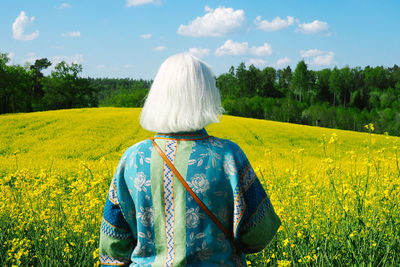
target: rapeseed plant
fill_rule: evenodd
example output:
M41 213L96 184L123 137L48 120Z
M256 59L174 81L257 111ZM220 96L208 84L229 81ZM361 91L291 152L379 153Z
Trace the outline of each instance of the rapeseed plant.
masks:
M318 265L325 266L352 265L393 266L400 261L400 222L399 201L400 197L399 138L373 134L373 124L366 125L367 134L274 122L224 116L220 124L211 125L207 129L211 135L231 139L243 148L267 192L282 223L277 235L266 249L259 253L246 257L250 266L277 266ZM135 143L154 135L141 129L138 124L139 109L100 108L57 111L0 116L0 266L78 266L98 266L98 235L104 202L115 167L124 150ZM126 125L132 125L130 132L125 129Z

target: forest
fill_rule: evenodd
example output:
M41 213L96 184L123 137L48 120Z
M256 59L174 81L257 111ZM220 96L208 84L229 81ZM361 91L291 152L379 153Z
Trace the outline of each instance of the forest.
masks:
M277 70L271 67L267 67L261 70L252 65L247 68L243 62L237 68L231 67L228 73L220 75L217 79L217 85L221 90L223 105L228 114L294 123L360 131L364 131L364 125L372 122L375 126L375 131L379 133L387 133L391 135L400 135L400 68L396 65L390 68L385 68L381 66L373 67L367 66L363 69L359 67L351 68L347 66L343 68L324 69L316 71L308 69L307 64L302 60L297 65L293 72L289 66L283 69Z
M372 122L375 126L375 132L400 136L400 68L396 65L389 67L378 66L331 68L311 71L305 61L301 60L293 71L289 66L278 70L272 67L258 68L253 65L247 66L242 62L236 67L232 66L228 71L216 77L217 86L221 91L222 101L226 114L302 124L359 131L364 131L364 125ZM49 75L44 75L43 71L51 66L52 62L45 58L38 59L32 64L27 64L23 66L10 64L6 53L0 53L0 114L6 113L27 112L61 109L104 106L129 107L141 107L153 81L145 80L81 77L82 65L63 62L56 64Z

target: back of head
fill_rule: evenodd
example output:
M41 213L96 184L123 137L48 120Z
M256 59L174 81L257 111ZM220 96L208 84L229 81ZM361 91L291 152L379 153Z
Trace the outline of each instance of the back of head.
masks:
M216 81L212 71L207 64L187 53L173 55L163 62L154 80L141 113L140 122L142 127L150 131L166 133L195 131L203 128L211 123L218 122L223 110L221 106L220 94L216 85Z

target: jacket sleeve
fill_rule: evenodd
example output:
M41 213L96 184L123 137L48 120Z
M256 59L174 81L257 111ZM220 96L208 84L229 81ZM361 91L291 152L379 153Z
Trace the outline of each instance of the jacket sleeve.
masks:
M237 178L238 180L237 185L234 191L234 221L233 225L234 237L236 245L244 253L255 253L263 250L272 239L276 233L281 223L263 187L243 151L239 147L238 152L235 156L235 165L238 166Z
M123 175L124 174L125 162L123 158L118 166L115 174L112 180L109 190L105 205L101 224L100 237L99 257L101 266L129 266L130 262L131 254L134 248L136 241L134 236L127 221L124 213L120 205L121 198L122 194L121 190L127 190L127 188L120 185L125 183Z

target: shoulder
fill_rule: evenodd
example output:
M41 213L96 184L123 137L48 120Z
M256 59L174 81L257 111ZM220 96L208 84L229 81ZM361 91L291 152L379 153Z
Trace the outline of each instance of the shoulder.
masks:
M213 139L212 142L214 142L222 144L223 151L224 150L231 152L235 154L239 153L243 153L243 152L239 145L232 141L227 139L224 139L216 137L212 137L209 139Z
M212 147L214 149L212 150L217 150L221 152L221 154L228 155L232 156L235 159L241 161L247 160L247 159L243 151L240 147L239 145L232 141L227 139L224 139L212 136L213 137L208 138L204 140L205 144Z
M119 163L117 167L116 174L121 174L119 173L125 172L133 166L137 166L133 163L137 160L142 163L146 162L146 163L150 162L151 150L152 146L152 142L150 139L146 139L135 144L126 149L120 159Z
M248 168L250 164L245 154L238 144L230 140L216 137L209 137L206 142L209 146L213 146L213 151L217 153L220 157L221 163L221 169L229 179L234 187L239 182L239 178L243 176L244 173Z
M152 146L152 142L150 139L146 139L135 144L126 149L123 154L121 159L124 160L133 156L137 155L138 152L146 153L151 151Z

